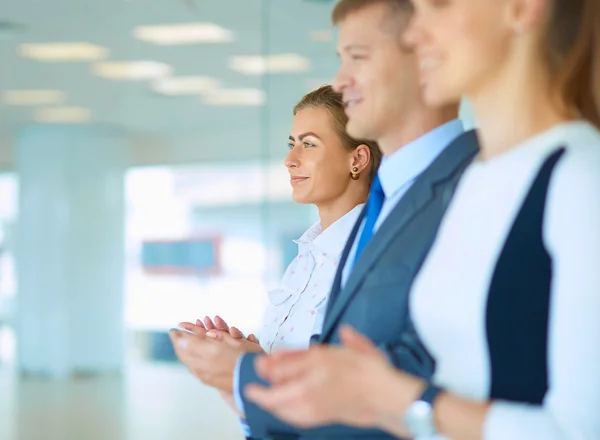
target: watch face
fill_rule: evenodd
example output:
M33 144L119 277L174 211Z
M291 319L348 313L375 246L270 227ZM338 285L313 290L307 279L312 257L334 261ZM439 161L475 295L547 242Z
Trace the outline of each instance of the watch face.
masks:
M436 432L433 421L433 409L430 403L423 401L415 401L410 407L405 416L405 424L413 437L417 437L432 436L436 434Z

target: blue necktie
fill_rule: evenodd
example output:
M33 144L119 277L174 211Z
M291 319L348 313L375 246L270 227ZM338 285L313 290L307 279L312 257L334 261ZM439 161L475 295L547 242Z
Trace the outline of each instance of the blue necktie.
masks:
M382 209L385 197L385 195L378 176L376 175L372 183L367 204L367 211L364 226L360 237L358 243L354 260L355 263L366 245L372 237L374 232L374 227Z

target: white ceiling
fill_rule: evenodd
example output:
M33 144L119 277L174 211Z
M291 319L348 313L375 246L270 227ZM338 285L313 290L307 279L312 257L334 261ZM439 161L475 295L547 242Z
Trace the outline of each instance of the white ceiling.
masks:
M0 0L0 20L23 24L23 30L12 35L0 35L0 90L21 89L61 89L69 94L68 104L92 109L94 125L120 127L135 144L135 163L187 162L193 160L226 160L284 156L293 104L307 91L309 82L324 81L333 76L338 64L333 42L313 42L310 32L331 29L329 17L332 3L327 1L289 0ZM86 62L44 63L21 58L15 51L19 43L85 41L110 49L109 61L156 60L172 65L175 75L207 75L219 78L227 88L264 88L267 94L267 105L263 107L213 107L204 105L197 96L165 97L151 92L147 82L108 81L90 74L90 64ZM235 39L232 43L182 46L157 46L134 39L130 33L135 26L184 22L212 22L234 31ZM229 57L236 55L262 54L297 53L310 59L312 66L309 72L283 75L245 76L228 68ZM11 164L12 137L32 120L33 108L0 105L0 164Z

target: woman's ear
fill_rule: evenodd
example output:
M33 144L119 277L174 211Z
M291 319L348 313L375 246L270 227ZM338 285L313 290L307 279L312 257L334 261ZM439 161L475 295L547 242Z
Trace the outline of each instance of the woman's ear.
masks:
M539 27L539 25L544 23L547 18L550 8L549 0L512 0L509 4L509 21L514 33L518 35L530 32L530 31Z
M364 172L368 167L370 163L371 157L371 153L369 148L366 144L361 144L353 151L351 167L357 167L359 173Z

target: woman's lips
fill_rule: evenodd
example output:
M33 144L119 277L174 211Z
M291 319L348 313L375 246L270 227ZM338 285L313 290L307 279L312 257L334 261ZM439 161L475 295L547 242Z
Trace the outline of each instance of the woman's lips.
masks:
M294 177L290 177L290 181L291 185L296 185L301 183L307 180L308 178L309 177L305 177L293 176Z

